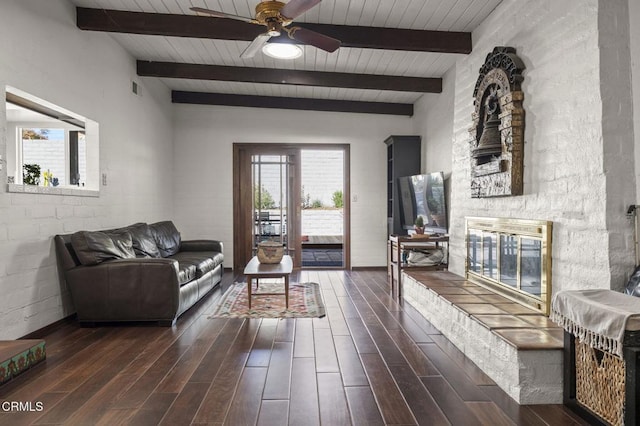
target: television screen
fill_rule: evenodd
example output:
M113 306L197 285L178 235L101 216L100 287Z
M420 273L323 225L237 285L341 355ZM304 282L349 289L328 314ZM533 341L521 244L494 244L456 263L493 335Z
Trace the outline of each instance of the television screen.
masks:
M446 233L448 228L444 180L444 176L443 172L436 172L427 174L402 177L398 180L400 200L400 207L403 229L410 230L414 229L414 224L417 217L422 216L425 226L425 232L432 233Z

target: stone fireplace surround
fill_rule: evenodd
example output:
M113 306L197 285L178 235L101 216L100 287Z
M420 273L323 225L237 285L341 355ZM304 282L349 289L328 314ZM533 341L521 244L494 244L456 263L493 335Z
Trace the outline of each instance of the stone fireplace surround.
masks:
M466 278L447 272L413 272L406 270L402 276L402 296L519 404L550 404L563 403L563 330L547 318L551 289L551 222L519 219L468 217L466 221Z
M402 272L403 299L413 306L447 338L493 380L502 389L519 404L561 404L563 400L563 331L544 315L450 272Z

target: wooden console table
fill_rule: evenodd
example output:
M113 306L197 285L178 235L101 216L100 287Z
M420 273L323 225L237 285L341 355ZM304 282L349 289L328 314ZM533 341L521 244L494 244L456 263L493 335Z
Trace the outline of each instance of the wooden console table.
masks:
M415 270L443 270L447 269L448 257L448 248L449 236L435 236L416 238L408 236L390 235L387 244L388 274L392 295L397 295L398 299L402 297L401 290L401 275L403 269L408 268ZM403 253L415 249L443 249L443 245L447 245L447 253L443 258L441 263L434 265L409 265L403 257Z

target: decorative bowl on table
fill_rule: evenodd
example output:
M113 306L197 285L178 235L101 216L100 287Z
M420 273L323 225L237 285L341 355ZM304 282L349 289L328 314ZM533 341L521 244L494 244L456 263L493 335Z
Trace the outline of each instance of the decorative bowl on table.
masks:
M274 242L259 242L257 248L257 256L260 263L271 264L275 264L280 263L283 257L284 253L284 248L283 244Z

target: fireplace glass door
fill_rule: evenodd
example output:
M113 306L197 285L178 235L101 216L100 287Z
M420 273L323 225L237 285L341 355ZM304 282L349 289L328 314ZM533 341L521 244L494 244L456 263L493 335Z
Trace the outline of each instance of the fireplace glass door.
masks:
M487 218L467 218L467 276L469 280L490 288L516 301L546 313L548 309L551 291L551 222L526 220Z

